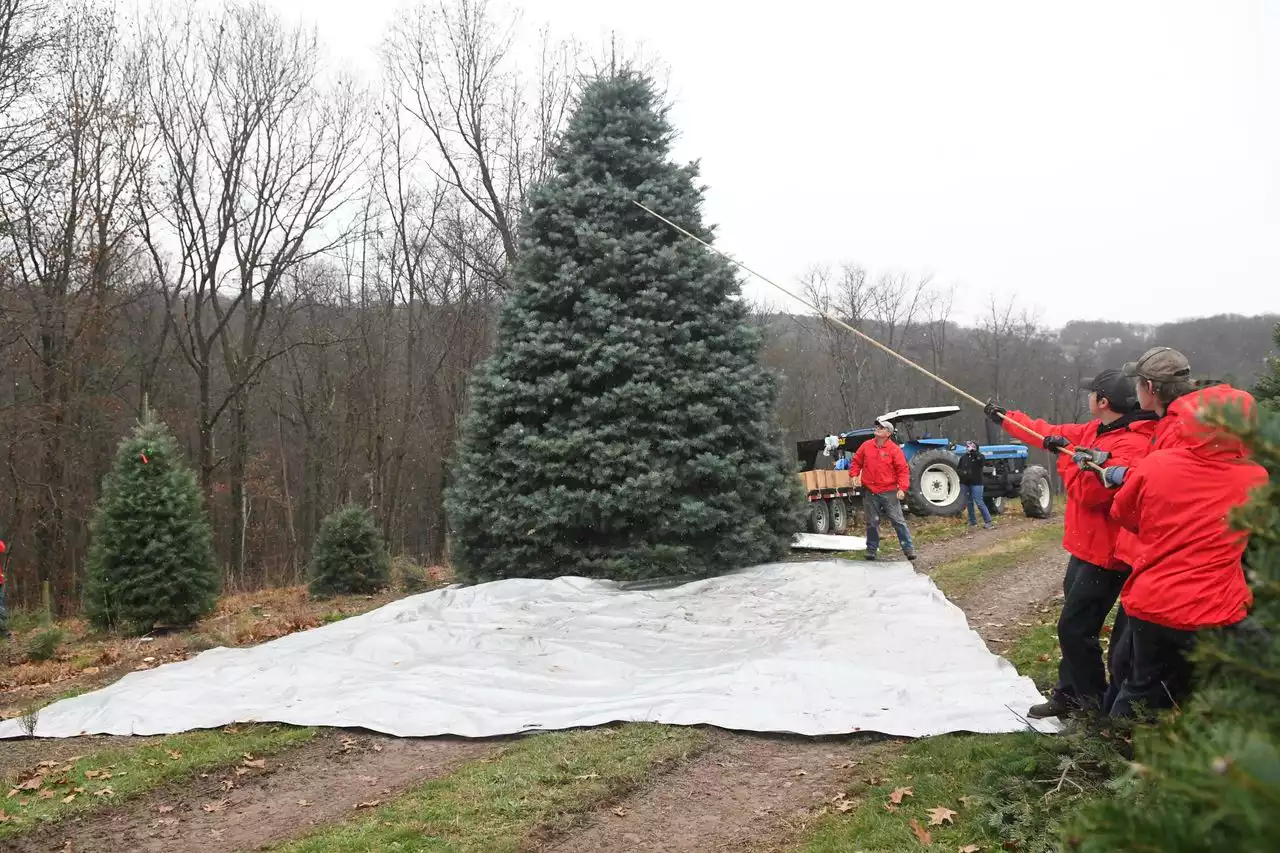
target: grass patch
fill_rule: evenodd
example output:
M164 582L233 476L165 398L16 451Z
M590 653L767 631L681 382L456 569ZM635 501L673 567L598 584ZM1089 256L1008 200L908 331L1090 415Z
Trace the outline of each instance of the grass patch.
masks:
M972 844L983 850L1013 849L1029 853L1047 853L1058 849L1061 822L1079 806L1102 793L1118 759L1094 734L1066 737L1026 732L1002 735L946 735L913 742L874 785L864 782L848 792L846 801L855 804L848 814L829 817L798 849L804 853L836 853L840 851L901 851L921 846L911 821L930 835L935 848L957 850ZM939 807L955 814L935 825L930 822ZM911 790L891 812L894 791Z
M893 851L914 849L922 845L910 821L914 820L938 849L960 850L972 845L981 850L1011 849L1027 853L1054 853L1062 849L1061 829L1080 806L1110 793L1111 781L1122 773L1126 733L1123 729L1099 729L1097 723L1073 722L1065 733L1051 737L1030 731L999 735L946 735L914 741L883 769L883 777L860 781L835 802L846 812L828 809L814 833L792 848L800 853L834 853L838 851ZM1059 607L1046 609L1003 656L1043 688L1056 680L1059 655L1056 632ZM948 821L930 825L938 806L955 813ZM893 792L905 788L912 789L891 812Z
M21 781L0 804L0 838L12 837L42 825L52 823L132 798L170 782L215 767L239 764L246 752L257 757L274 754L313 738L315 730L267 724L179 734L153 745L129 749L108 750L89 756L57 762L46 762Z
M1061 657L1057 634L1057 621L1061 606L1052 608L1010 649L1002 655L1015 666L1020 674L1031 678L1042 691L1056 683L1059 663Z
M703 730L647 724L629 724L618 727L552 733L524 738L492 758L470 763L445 778L434 780L374 811L362 821L325 827L312 836L273 848L280 853L355 853L359 851L448 851L452 853L514 853L535 838L569 827L576 817L635 788L659 766L703 750L711 740Z
M950 598L965 594L990 574L1017 566L1034 553L1062 539L1062 526L1060 522L1043 524L1000 541L982 550L939 565L929 573L935 584Z

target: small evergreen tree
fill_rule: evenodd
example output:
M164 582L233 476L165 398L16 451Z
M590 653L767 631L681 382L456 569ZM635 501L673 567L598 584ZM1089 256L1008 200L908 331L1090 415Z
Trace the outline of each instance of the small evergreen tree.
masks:
M314 545L310 570L309 590L313 596L322 597L343 594L371 594L387 586L390 578L389 561L381 535L371 513L366 508L356 505L349 505L324 518Z
M1280 323L1277 324L1273 332L1273 340L1277 354L1267 357L1266 364L1266 369L1253 392L1258 401L1274 409L1280 410Z
M760 336L750 325L733 267L633 205L637 200L710 241L712 231L701 223L697 168L667 161L672 132L649 79L625 70L589 84L564 138L550 179L532 194L521 225L521 246L511 291L500 312L496 351L476 375L447 500L456 570L466 580L577 575L624 579L713 574L780 557L788 551L803 505L794 465L785 457L775 414L776 382L759 364Z
M144 632L157 625L186 626L209 614L215 607L220 579L202 493L166 425L148 419L121 442L112 470L107 474L92 523L84 599L86 614L94 625L104 628L126 628Z
M1247 563L1256 603L1250 617L1253 630L1237 632L1228 638L1200 642L1196 655L1201 687L1180 713L1156 727L1137 732L1133 773L1121 782L1120 793L1086 808L1069 835L1069 848L1095 853L1130 850L1196 853L1227 850L1236 853L1269 853L1280 849L1280 629L1280 413L1260 409L1257 419L1221 412L1212 418L1243 437L1255 460L1267 467L1271 478L1234 517L1234 524L1251 534Z

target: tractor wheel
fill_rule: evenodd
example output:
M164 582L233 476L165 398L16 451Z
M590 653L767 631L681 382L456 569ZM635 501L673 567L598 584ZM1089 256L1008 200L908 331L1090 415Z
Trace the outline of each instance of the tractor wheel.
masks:
M915 455L910 461L910 491L908 495L909 506L917 515L944 516L955 516L963 510L963 497L958 470L958 455L944 450L930 450Z
M1004 514L1005 508L1005 498L1001 496L999 497L988 497L984 498L984 502L989 512L993 517Z
M1026 517L1041 519L1048 518L1052 512L1052 491L1047 470L1043 466L1034 465L1028 467L1023 471L1020 488L1020 500Z
M849 525L849 511L845 498L837 497L830 500L829 510L831 521L830 532L835 535L845 535Z
M830 534L831 522L831 516L826 500L810 501L808 521L809 532L816 534Z

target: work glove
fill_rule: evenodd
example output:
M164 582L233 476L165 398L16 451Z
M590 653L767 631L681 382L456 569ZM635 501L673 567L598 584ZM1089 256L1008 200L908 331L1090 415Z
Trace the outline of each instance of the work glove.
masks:
M1001 424L1007 414L1007 409L996 404L989 400L984 407L984 413L988 419L992 420L995 424Z
M1051 435L1044 438L1042 442L1043 448L1052 452L1061 452L1071 444L1065 437L1058 435Z
M1109 452L1092 448L1077 448L1071 457L1073 462L1082 470L1090 470L1092 466L1103 467L1110 456Z
M1128 466L1111 466L1105 468L1103 472L1099 475L1104 485L1108 488L1120 488L1123 484L1127 474Z

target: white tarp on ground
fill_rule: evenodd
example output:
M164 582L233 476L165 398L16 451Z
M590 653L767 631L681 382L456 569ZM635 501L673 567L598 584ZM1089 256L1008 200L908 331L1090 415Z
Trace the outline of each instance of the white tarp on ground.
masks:
M822 736L867 730L898 736L923 736L955 731L1008 732L1026 726L1020 715L1041 698L1032 682L987 649L959 609L907 564L833 561L769 565L675 587L640 589L578 578L506 581L433 591L397 601L372 612L253 647L209 650L192 659L130 674L103 690L58 702L40 712L36 736L63 737L82 734L153 735L251 721L364 728L399 736L486 736L604 724L621 720L714 725L730 729ZM19 720L0 722L0 738L23 735Z
M843 551L866 551L866 537L826 534L801 533L796 535L792 543L793 549L808 550Z

